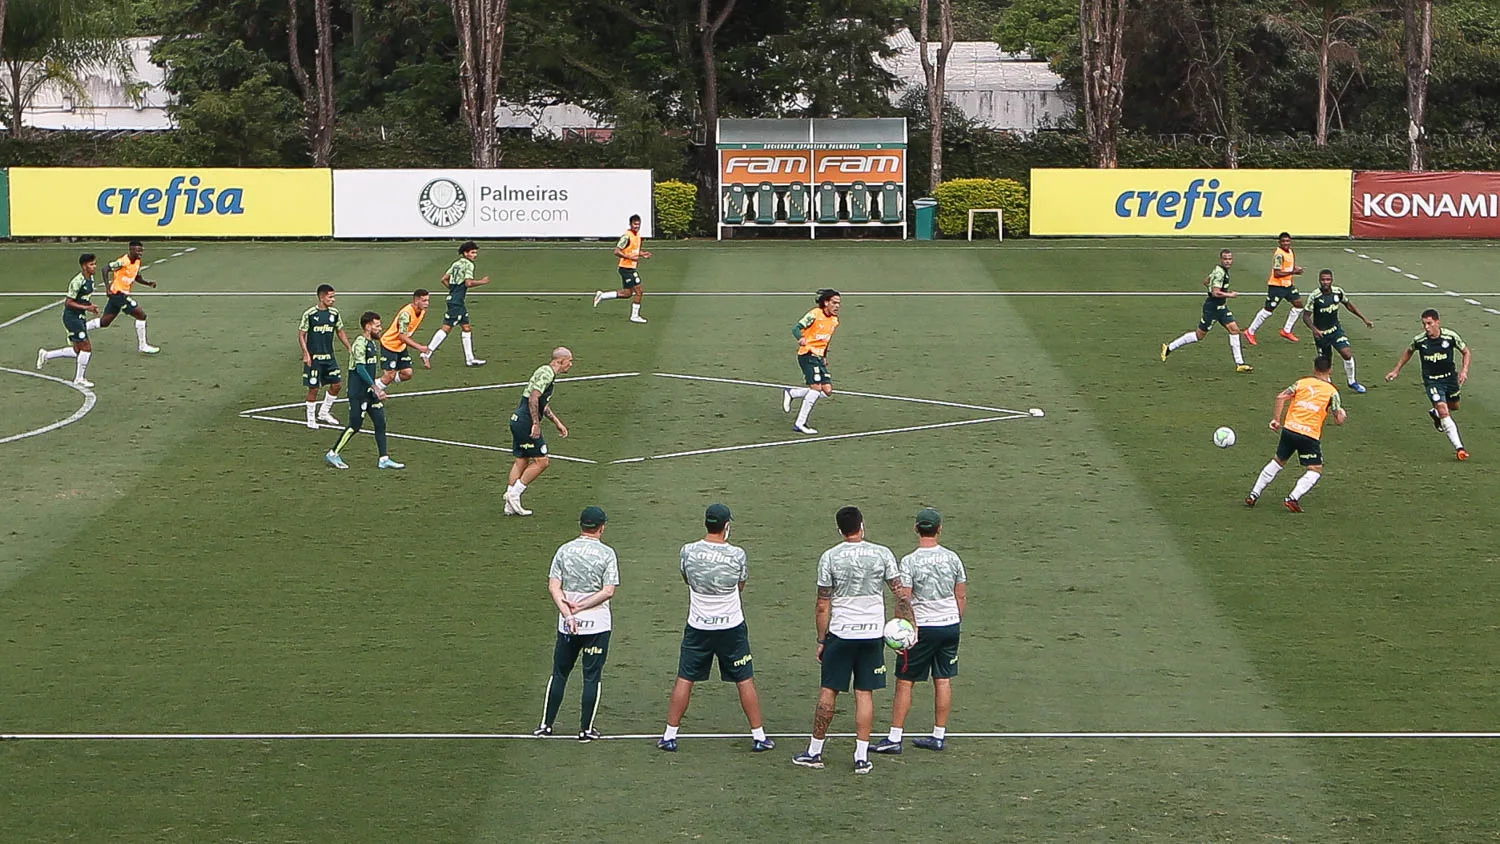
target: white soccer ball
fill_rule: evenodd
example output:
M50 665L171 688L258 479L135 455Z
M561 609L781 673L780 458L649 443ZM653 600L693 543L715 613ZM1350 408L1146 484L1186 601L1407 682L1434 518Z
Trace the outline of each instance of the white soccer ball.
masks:
M1216 446L1220 448L1227 448L1233 446L1236 441L1236 434L1232 428L1225 426L1221 426L1214 431L1213 436L1213 441Z
M908 620L901 618L895 618L886 623L883 632L886 645L894 650L903 650L909 648L916 643L918 636L917 628Z

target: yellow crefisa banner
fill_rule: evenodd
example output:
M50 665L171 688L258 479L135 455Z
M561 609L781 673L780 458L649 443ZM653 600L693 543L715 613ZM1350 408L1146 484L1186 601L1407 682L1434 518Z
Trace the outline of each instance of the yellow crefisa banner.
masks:
M1351 224L1352 171L1340 170L1215 170L1037 169L1031 170L1031 235L1220 236L1272 236L1286 230L1297 236L1348 236Z
M328 169L16 168L10 170L12 233L17 236L115 236L326 237L332 235L332 174Z

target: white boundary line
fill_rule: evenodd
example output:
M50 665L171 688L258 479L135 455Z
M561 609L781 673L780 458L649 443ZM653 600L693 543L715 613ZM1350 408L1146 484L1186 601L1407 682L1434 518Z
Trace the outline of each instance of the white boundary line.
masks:
M387 432L386 436L390 438L461 447L479 450L512 453L512 449L497 446ZM306 426L304 421L264 415L241 413L241 418ZM546 455L555 460L597 465L597 461L582 458L570 457L553 453ZM335 426L320 424L318 429L342 430L342 426ZM356 433L374 435L368 430L362 430Z
M632 458L613 460L611 464L631 463L691 456L750 450L780 446L822 442L955 427L1025 418L1031 418L1029 412L1011 415L986 417L975 419L833 435L814 436L769 442L694 450Z
M1387 264L1382 260L1363 253L1357 253L1355 249L1346 247L1344 252L1355 255L1360 259L1369 261L1377 265L1385 265L1387 269L1401 275L1410 280L1417 281L1426 288L1436 290L1439 286L1399 267ZM1495 314L1500 314L1496 309L1486 307L1483 302L1473 297L1478 296L1494 296L1500 294L1486 293L1461 293L1445 289L1444 294L1450 297L1462 297L1466 304L1479 307L1488 313ZM1391 294L1373 294L1367 293L1360 296L1387 295L1404 295L1399 293Z
M1029 412L1010 409L959 403L938 400L851 391L836 391L839 396L846 396L892 400L910 403L934 405L987 412L1028 416ZM699 376L665 373L652 373L656 376L677 379L752 386L784 390L788 387L783 384L716 377Z
M33 430L1 438L0 445L51 432L79 421L93 409L97 402L97 395L90 389L71 381L40 373L4 367L0 367L0 372L33 377L62 384L80 393L84 400L80 408L67 418Z
M62 304L62 300L60 299L55 302L49 304L29 311L0 324L0 329L4 329L20 322L30 317L37 315ZM29 294L20 294L23 295L31 295Z
M1289 739L1293 740L1330 739L1427 740L1439 739L1500 740L1500 732L1474 731L1436 732L1334 731L1191 731L1123 732L1087 731L1039 732L948 732L947 738L1028 740L1051 739L1074 740L1186 740ZM291 733L264 732L260 733L26 733L0 734L0 741L380 741L449 740L490 741L497 740L537 740L531 733L383 733L375 732ZM683 733L679 739L749 739L745 733ZM638 733L601 736L607 741L660 739L660 733ZM787 739L809 738L805 733L775 733L774 738ZM828 733L827 738L850 738L854 733ZM570 735L555 735L546 740L576 740Z
M493 390L525 386L527 381L497 384L403 392L388 393L388 399ZM614 379L639 376L640 372L624 372L605 374L560 378L554 379L559 383ZM303 406L302 401L285 404L253 408L242 411L238 415L245 416L255 413L298 408ZM335 403L346 403L348 399L340 397Z

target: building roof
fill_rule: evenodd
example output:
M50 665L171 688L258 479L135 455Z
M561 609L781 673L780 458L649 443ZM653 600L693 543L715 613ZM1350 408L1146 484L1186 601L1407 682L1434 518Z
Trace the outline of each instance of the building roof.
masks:
M945 77L945 87L949 92L973 91L1057 91L1064 80L1052 70L1046 61L1033 59L1027 52L1006 52L994 41L954 42L948 61ZM898 51L896 55L882 62L898 78L900 87L925 84L925 76L920 63L919 43L909 30L903 29L890 37L887 43ZM929 55L935 65L939 44L929 41L928 48Z

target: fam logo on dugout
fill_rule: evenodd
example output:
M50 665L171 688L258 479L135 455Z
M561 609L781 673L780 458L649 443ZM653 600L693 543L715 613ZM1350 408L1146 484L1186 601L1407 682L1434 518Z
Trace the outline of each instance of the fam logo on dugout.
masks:
M438 178L428 182L422 189L417 202L419 214L429 224L438 228L450 228L462 222L467 214L469 203L463 188L456 182L447 178Z
M1106 170L1037 169L1031 175L1031 233L1035 235L1236 236L1272 236L1285 229L1302 236L1348 236L1350 228L1349 199L1352 181L1351 171L1309 170Z
M10 172L14 234L25 236L201 236L244 237L267 236L329 236L332 232L332 179L330 170L248 169L14 168Z

